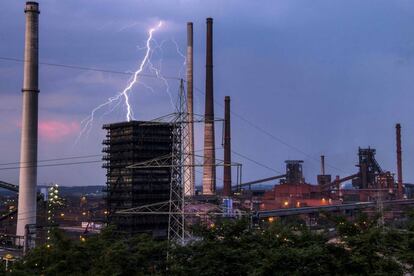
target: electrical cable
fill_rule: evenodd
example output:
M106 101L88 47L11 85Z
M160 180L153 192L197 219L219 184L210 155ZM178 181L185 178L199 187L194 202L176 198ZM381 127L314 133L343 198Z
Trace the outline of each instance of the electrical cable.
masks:
M281 172L268 166L253 159L237 152L233 150L231 150L232 153L247 160L256 164L273 172L275 172L279 174L283 174L283 172Z
M95 155L90 155L74 156L59 158L47 159L39 160L36 162L40 163L43 162L58 161L63 160L80 159L89 158L94 157L103 156L102 154L99 154ZM32 162L11 162L9 163L0 163L0 166L10 165L19 164L27 164Z
M272 139L296 151L309 158L319 164L319 159L305 152L299 148L288 143L264 129L257 125L253 123L249 120L238 114L233 111L230 112L239 119L243 121L250 126L266 135ZM113 70L102 69L89 67L70 65L55 63L39 62L40 65L52 66L57 67L79 70L90 71L102 72L107 73L127 75L132 75L132 73ZM27 60L8 57L1 57L0 55L0 60L19 62L24 63L29 61ZM341 169L326 163L326 166L343 173L347 173ZM151 78L157 78L157 75L141 74L141 76ZM168 79L177 80L182 79L178 77L164 76L164 78ZM194 89L204 95L204 92L200 89L194 86ZM223 106L220 102L215 101L216 104Z
M55 63L39 62L39 65L43 65L57 67L65 68L70 69L87 71L91 71L107 73L115 74L128 75L133 75L133 72L127 72L112 70L102 69L89 67L70 65ZM20 59L16 58L4 57L0 57L0 60L10 61L23 63L28 62L30 61L28 60ZM159 78L155 75L145 74L140 74L140 76L150 78ZM166 79L176 80L180 80L182 78L177 77L167 76L162 76Z
M83 161L75 162L61 163L51 164L47 164L32 166L20 166L12 167L0 168L0 171L6 170L10 170L17 169L25 168L38 167L36 168L43 167L53 167L58 166L75 165L86 164L99 163L103 161L101 160L94 160L92 161Z
M267 131L249 120L238 114L233 111L230 111L230 113L250 126L266 135L272 139L298 152L314 161L318 164L319 164L319 159L305 152L297 147L290 144L286 142L280 138ZM339 168L333 166L325 162L326 166L343 173L347 173L346 172ZM200 89L196 87L194 87L194 91L195 90L204 95L205 95L203 91ZM223 104L214 100L215 104L219 105L219 106L223 107Z

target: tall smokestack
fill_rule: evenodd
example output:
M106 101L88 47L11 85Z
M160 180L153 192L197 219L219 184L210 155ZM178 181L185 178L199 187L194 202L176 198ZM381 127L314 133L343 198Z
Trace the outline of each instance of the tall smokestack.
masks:
M396 124L396 137L397 157L397 177L398 191L398 195L401 199L403 196L403 186L402 167L402 159L401 140L401 126L398 122L398 124Z
M39 91L38 86L38 29L39 5L35 2L27 2L25 9L26 18L25 33L24 71L23 90L23 100L22 123L20 159L21 164L19 180L19 191L18 208L17 229L16 234L23 237L25 233L25 226L28 224L36 224L36 218L37 155L38 121L38 95Z
M223 196L231 196L231 184L232 180L231 169L231 135L230 112L230 98L231 97L227 96L226 95L225 100L224 125L225 123L224 130L224 159L223 186Z
M214 109L213 86L213 18L207 18L207 34L206 57L206 70L205 113L204 145L204 160L203 183L203 194L208 195L215 194L216 186L216 178L215 155L215 140L214 117Z
M193 23L188 21L187 26L187 60L186 64L187 72L187 100L188 138L188 144L186 150L187 155L185 160L186 162L184 169L184 179L185 195L188 196L194 195L195 188L195 184L194 149L194 125L193 102Z
M323 155L321 155L321 175L325 175L325 156Z

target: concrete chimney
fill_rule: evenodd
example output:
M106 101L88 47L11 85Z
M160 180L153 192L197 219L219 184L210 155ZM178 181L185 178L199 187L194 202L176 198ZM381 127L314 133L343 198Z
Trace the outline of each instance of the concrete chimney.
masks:
M205 108L205 117L204 140L204 158L203 185L203 194L208 195L215 194L216 186L216 178L215 155L215 140L214 117L214 108L213 85L213 18L207 18L207 34L206 57L206 75Z
M24 237L26 224L36 224L37 168L37 154L38 132L38 96L39 92L38 85L38 29L39 5L35 2L27 2L25 9L26 19L25 32L24 73L22 94L23 94L22 128L21 137L20 164L21 164L19 180L19 193L18 206L17 229L16 234Z
M195 161L194 152L194 124L193 101L193 23L188 21L187 26L187 59L186 63L187 73L187 108L188 130L188 142L186 151L186 155L184 173L184 179L185 195L188 196L194 195L195 189L195 174L194 159Z
M398 124L396 124L396 138L397 158L397 175L398 193L398 197L402 198L403 196L403 186L402 167L402 159L401 140L401 126L398 122Z
M231 170L231 135L230 112L230 97L226 95L225 100L224 123L224 167L223 178L223 196L231 196L232 171Z

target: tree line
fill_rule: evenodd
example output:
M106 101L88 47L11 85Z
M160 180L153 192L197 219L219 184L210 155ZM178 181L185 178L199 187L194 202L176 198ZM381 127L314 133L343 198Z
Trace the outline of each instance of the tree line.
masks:
M403 275L414 271L414 213L410 212L408 218L402 225L395 227L378 225L376 219L361 215L352 222L342 217L326 217L334 226L334 235L327 230L321 231L309 230L300 219L287 221L275 220L260 228L252 228L247 220L223 221L208 227L198 227L192 230L198 238L184 246L169 244L165 241L155 240L146 235L126 236L119 235L110 227L98 235L79 241L70 240L58 231L53 232L51 247L40 246L32 250L22 259L12 265L6 275L182 275L361 275Z

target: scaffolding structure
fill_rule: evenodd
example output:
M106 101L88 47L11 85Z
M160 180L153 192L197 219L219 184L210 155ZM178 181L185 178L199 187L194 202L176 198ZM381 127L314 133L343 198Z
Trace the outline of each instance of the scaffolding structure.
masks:
M173 176L172 172L170 168L142 168L133 170L128 167L136 163L166 155L171 155L174 150L174 125L170 123L155 122L131 121L127 122L104 125L103 128L107 130L107 134L106 138L103 142L105 155L103 159L105 162L103 167L107 169L107 199L108 213L107 217L108 223L116 224L118 231L129 233L148 233L156 237L165 237L167 234L168 222L168 216L125 216L117 214L118 211L139 206L168 200L170 196L170 183Z

